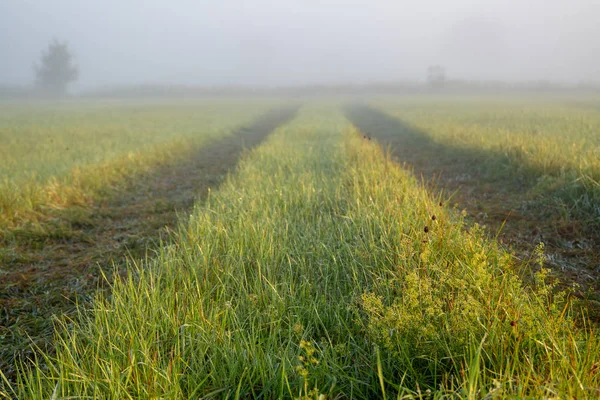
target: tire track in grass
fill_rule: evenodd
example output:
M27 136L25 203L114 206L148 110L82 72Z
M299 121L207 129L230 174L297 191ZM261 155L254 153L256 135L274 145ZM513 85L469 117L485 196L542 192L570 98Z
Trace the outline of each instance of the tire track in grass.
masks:
M141 258L161 240L168 240L168 231L177 225L179 215L187 215L196 202L203 201L211 187L216 187L237 164L245 150L259 145L272 132L295 117L299 106L286 106L267 112L250 125L239 129L234 134L214 140L190 155L173 163L169 163L126 182L105 201L90 208L72 208L59 211L49 225L41 232L21 230L12 233L11 237L0 240L0 291L0 369L10 379L14 379L14 361L32 355L31 342L45 351L50 351L53 331L52 315L75 312L75 303L89 300L97 287L106 286L101 274L110 274L114 261L118 266L126 257Z
M406 163L434 189L441 190L452 195L452 201L468 212L469 217L481 225L487 225L491 234L499 233L499 239L511 246L521 260L527 261L532 258L535 247L541 242L545 243L546 265L554 270L562 283L572 288L574 283L580 286L575 293L586 299L594 320L600 320L600 271L593 266L598 264L597 248L600 241L592 229L587 229L576 221L568 221L567 227L558 214L560 210L556 210L538 205L527 196L528 191L534 187L538 179L526 178L540 176L537 171L522 169L519 174L498 174L488 165L507 166L509 162L507 156L483 150L479 151L444 145L436 142L424 132L402 121L366 105L350 105L345 108L345 114L362 135L375 138L385 146L389 146L393 156L401 163Z

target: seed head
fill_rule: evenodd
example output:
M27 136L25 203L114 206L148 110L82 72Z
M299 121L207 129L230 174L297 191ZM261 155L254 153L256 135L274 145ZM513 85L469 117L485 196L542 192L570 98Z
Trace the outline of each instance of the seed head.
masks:
M443 206L443 202L441 200L439 203L439 206Z
M515 320L512 320L510 323L511 326L514 327L518 324L517 323Z
M427 233L429 232L429 227L427 226L424 227L424 232Z
M437 218L436 215L432 215L431 218L434 222Z

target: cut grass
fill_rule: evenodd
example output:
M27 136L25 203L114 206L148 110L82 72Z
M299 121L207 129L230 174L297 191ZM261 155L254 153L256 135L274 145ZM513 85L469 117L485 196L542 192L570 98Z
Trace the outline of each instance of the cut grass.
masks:
M130 265L127 277L115 281L111 297L99 296L89 312L83 312L79 321L62 321L55 356L39 354L49 367L23 371L13 394L21 398L80 397L103 398L287 397L292 398L347 397L351 398L449 396L469 398L496 397L594 397L600 382L596 373L600 347L592 329L575 327L570 299L553 293L541 274L534 288L524 288L512 270L511 257L475 229L465 231L462 219L430 195L410 173L398 167L373 141L362 140L334 107L304 108L299 118L279 131L241 162L235 174L195 210L172 244L162 246L156 260Z

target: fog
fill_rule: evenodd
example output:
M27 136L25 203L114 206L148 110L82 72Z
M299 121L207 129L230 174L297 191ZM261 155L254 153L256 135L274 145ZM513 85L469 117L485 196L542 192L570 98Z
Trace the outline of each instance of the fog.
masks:
M359 1L325 0L179 1L125 0L82 1L78 0L0 0L0 84L29 84L34 81L33 65L52 38L68 41L81 75L74 87L79 90L109 85L152 83L198 85L290 85L425 80L427 66L434 64L444 65L448 77L458 79L522 81L529 80L548 80L562 82L600 81L600 0L423 0L417 1L379 0Z

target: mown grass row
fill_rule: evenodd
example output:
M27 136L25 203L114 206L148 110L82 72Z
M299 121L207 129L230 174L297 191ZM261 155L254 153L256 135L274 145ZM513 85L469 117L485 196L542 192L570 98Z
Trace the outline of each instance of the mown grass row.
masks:
M267 101L229 101L155 104L103 103L94 102L75 105L68 102L59 105L45 104L30 106L15 104L4 108L0 113L0 217L0 229L45 220L51 210L76 205L84 206L126 177L146 172L164 163L185 157L208 141L231 133L240 126L251 121L273 105Z
M596 397L599 343L591 327L577 327L573 320L573 305L566 296L554 294L541 273L534 288L524 288L513 271L509 255L483 237L477 228L466 230L462 220L418 184L413 175L395 165L374 141L363 140L334 107L304 108L294 122L278 130L267 143L246 156L234 175L182 224L174 244L162 247L156 259L130 266L128 276L115 282L111 297L98 298L90 311L82 314L80 321L65 321L60 325L56 356L46 356L49 368L23 372L13 395L20 398L243 398L320 398L465 397Z
M424 97L398 100L373 101L376 107L418 130L426 139L437 145L438 157L462 157L466 154L472 154L473 171L481 171L491 179L517 180L526 181L530 197L543 196L547 203L562 208L566 217L574 217L600 225L600 215L597 205L600 199L600 110L594 107L594 98L584 102L588 107L576 107L562 99L533 99L469 97L458 98Z
M167 232L177 226L178 213L189 213L196 199L204 198L211 185L217 185L234 166L244 149L258 144L278 125L293 117L294 107L280 106L256 118L232 135L225 130L219 138L200 138L194 146L172 154L169 160L160 155L152 159L152 153L142 153L148 165L142 165L135 158L123 164L124 173L130 171L135 176L118 176L113 164L108 164L106 174L93 182L107 182L107 187L99 187L104 196L92 191L94 204L67 204L66 208L60 209L61 201L53 201L53 209L39 219L0 232L0 368L10 380L15 378L15 360L24 360L31 354L30 347L32 343L48 352L52 350L53 315L74 314L76 302L88 302L96 290L102 272L109 274L113 262L120 266L128 256L137 259L156 247L161 238L169 237ZM105 172L101 167L90 167L93 177ZM76 192L82 188L69 186L66 188Z

